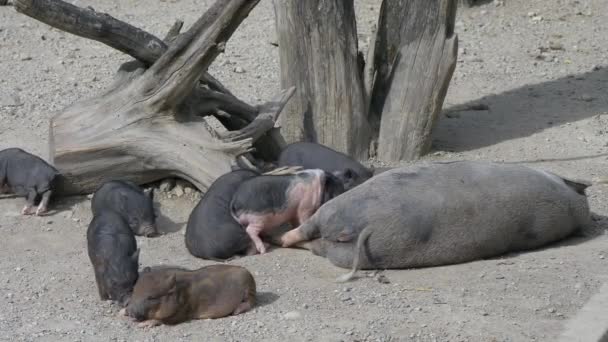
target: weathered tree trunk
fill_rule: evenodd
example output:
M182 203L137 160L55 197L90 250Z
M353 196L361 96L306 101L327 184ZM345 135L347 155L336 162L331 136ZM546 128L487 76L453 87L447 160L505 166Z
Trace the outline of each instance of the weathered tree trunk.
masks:
M252 143L273 127L278 115L296 89L292 88L282 92L264 106L253 107L237 99L215 79L205 72L218 53L222 53L225 43L259 0L219 0L185 33L179 34L181 23L176 23L163 41L146 32L91 9L82 9L58 0L16 0L15 6L18 11L66 31L103 42L132 56L139 61L122 64L112 89L97 97L74 104L52 118L49 133L51 159L63 176L59 191L63 194L86 193L93 191L104 181L119 178L145 183L169 176L175 176L186 179L203 191L218 177L229 170L235 158L250 151ZM205 115L216 115L232 132L218 132L204 120Z
M299 85L296 100L291 102L282 118L282 131L289 141L316 141L361 159L366 158L369 146L369 154L387 162L416 159L429 150L431 130L442 105L456 63L457 39L454 29L457 0L383 0L376 33L372 37L366 60L357 51L357 34L352 0L274 0L281 65L282 86Z
M457 48L457 36L454 32L454 24L457 5L456 0L384 0L381 7L375 51L374 63L376 71L372 103L372 112L381 113L381 119L378 143L378 159L385 161L410 160L415 159L427 152L430 147L430 132L440 111L456 64Z
M281 69L281 87L297 86L296 96L287 106L280 119L281 133L288 142L301 141L311 141L323 144L361 159L367 159L370 133L361 72L358 57L356 26L353 0L274 0Z

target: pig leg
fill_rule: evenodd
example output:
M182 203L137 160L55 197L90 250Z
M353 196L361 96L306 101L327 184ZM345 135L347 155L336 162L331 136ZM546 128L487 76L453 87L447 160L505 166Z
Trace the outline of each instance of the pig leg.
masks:
M1 181L0 182L0 194L10 193L10 187L5 183Z
M48 203L50 199L52 192L51 190L47 190L42 196L42 198L38 207L36 211L36 215L39 216L47 211L48 207Z
M160 321L152 319L153 320L147 320L139 323L138 326L140 328L151 328L160 325L161 323Z
M34 204L37 194L36 190L31 188L28 192L26 200L27 203L21 211L22 215L30 215L34 213L32 210L33 210Z
M246 229L247 234L249 235L255 246L255 247L260 254L264 254L266 252L266 248L263 242L259 236L259 235L263 229L263 227L250 224L249 224L247 228Z
M256 245L253 243L251 243L247 249L245 253L245 256L250 256L258 254L258 251ZM271 246L267 243L262 241L263 244L265 248L265 250L266 250Z
M314 216L313 216L298 227L289 231L281 236L281 241L282 247L289 247L294 245L300 242L311 240L319 235L319 228L315 221Z
M252 308L252 304L248 301L246 301L240 303L233 312L232 315L237 315L245 312L251 309Z

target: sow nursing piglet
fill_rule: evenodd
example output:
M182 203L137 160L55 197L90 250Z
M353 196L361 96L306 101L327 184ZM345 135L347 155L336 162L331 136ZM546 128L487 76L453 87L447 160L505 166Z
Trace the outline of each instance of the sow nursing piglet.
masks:
M52 194L54 182L59 173L55 168L42 159L23 150L18 148L9 148L4 150L0 151L0 194L12 192L21 197L26 197L27 203L22 210L22 215L28 215L32 214L41 215L47 211L50 198ZM39 204L35 211L33 209L37 200L39 200Z
M142 326L154 326L160 324L176 324L195 319L212 319L235 315L248 311L254 306L256 298L256 284L254 278L248 270L240 266L224 265L211 265L195 270L169 267L155 270L143 270L134 288L132 297L123 313L139 321Z
M496 256L509 252L533 249L566 237L590 221L589 207L584 191L586 185L567 180L551 173L517 165L462 161L405 167L386 171L354 189L341 195L323 206L298 228L288 232L280 238L284 247L298 245L311 249L314 254L326 257L335 265L345 268L352 267L352 272L339 280L346 281L352 277L357 268L365 269L382 268L388 269L421 267L454 264ZM307 243L301 241L315 240Z
M259 235L267 233L287 222L296 227L307 219L324 203L344 192L343 184L335 176L320 169L297 171L294 175L264 175L252 178L241 183L233 197L230 205L231 213L237 222L242 225L254 244L258 252L262 254L266 252L266 248Z

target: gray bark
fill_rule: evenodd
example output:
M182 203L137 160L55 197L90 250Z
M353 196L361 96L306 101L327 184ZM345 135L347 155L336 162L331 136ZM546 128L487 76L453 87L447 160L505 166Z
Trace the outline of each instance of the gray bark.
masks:
M384 0L381 7L375 51L374 63L376 75L372 97L372 112L377 120L381 120L378 142L378 159L386 162L416 159L427 152L430 147L430 133L440 111L456 64L457 48L457 36L454 31L454 24L457 5L456 0Z
M258 109L236 101L217 80L210 78L204 87L200 85L200 78L240 23L259 1L253 0L218 1L186 32L179 35L179 24L174 25L165 39L170 45L138 29L124 28L128 25L106 15L102 15L54 0L18 0L16 6L19 11L49 24L73 33L80 32L89 39L103 38L104 42L113 47L129 45L124 51L141 60L124 64L119 71L119 77L112 88L98 97L76 103L52 117L49 132L51 160L63 176L58 190L60 194L90 193L106 180L120 178L134 181L141 184L170 176L175 176L188 180L203 192L219 176L229 171L235 158L251 151L252 143L272 127L278 115L296 89L290 88L280 93L272 100ZM226 133L218 132L208 125L202 116L204 112L224 109L234 113L222 113L237 131ZM156 50L157 43L162 52L157 56L148 52ZM213 106L197 98L210 98ZM57 9L44 11L45 5ZM96 30L106 30L100 36ZM148 70L143 64L152 64Z
M370 131L367 116L366 100L358 57L356 27L353 0L273 0L274 5L281 69L281 87L297 86L296 94L283 113L280 122L282 134L288 142L301 141L311 141L320 143L360 159L367 159Z

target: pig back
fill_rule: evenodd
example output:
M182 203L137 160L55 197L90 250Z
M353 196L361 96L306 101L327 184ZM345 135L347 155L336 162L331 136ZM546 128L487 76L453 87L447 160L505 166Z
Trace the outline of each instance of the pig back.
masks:
M367 255L362 262L362 268L378 267L399 268L442 265L462 262L499 255L506 252L534 248L565 237L589 222L589 210L586 197L576 192L555 175L523 166L463 161L464 162L434 163L399 168L382 173L349 192L343 194L321 207L314 218L322 237L330 241L337 241L345 229L356 236L365 229L370 230Z

